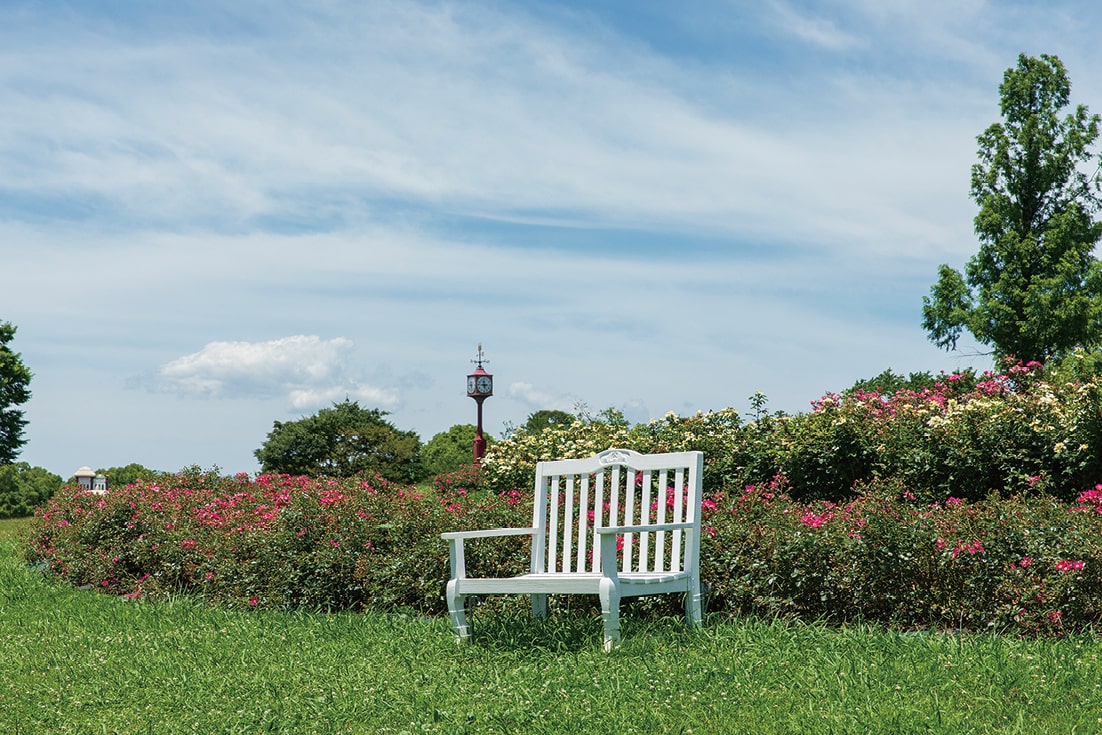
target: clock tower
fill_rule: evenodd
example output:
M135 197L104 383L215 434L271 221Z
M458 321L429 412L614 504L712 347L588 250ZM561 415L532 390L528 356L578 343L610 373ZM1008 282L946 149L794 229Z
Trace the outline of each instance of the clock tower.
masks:
M483 363L489 361L484 358L481 344L479 344L476 360L471 361L477 364L475 371L467 376L467 395L475 400L477 404L477 419L476 434L473 447L473 463L476 468L480 467L482 458L485 452L486 444L483 434L483 402L493 394L493 376L484 370Z

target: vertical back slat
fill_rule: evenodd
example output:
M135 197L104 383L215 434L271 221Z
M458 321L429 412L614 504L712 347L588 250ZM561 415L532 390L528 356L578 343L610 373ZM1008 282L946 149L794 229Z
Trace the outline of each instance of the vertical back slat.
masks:
M621 473L619 465L614 465L610 481L610 491L612 496L609 519L609 525L622 525L622 520L620 514L620 477Z
M620 508L621 482L621 469L620 465L614 465L612 475L610 481L612 496L613 497L610 515L610 523L613 525L623 525L623 521Z
M563 558L561 570L568 573L571 569L573 562L573 543L572 534L574 526L574 517L575 507L574 498L576 475L566 475L566 500L562 518L563 535L562 546L562 554Z
M597 473L595 477L594 520L594 528L601 527L607 525L603 519L604 493L604 482L605 474L603 470ZM593 562L591 568L592 573L600 570L601 554L601 549L600 545L594 537L593 552Z
M685 521L684 508L684 502L685 480L684 469L679 467L675 471L674 514L674 522L681 522ZM670 562L670 570L675 572L682 571L681 554L682 530L675 530L673 534L673 545Z
M652 502L651 498L652 470L645 470L643 474L643 488L640 511L640 523L645 523L649 521ZM653 562L649 561L651 556L649 542L653 534L643 532L640 536L639 555L639 563L638 568L640 572L654 571Z
M635 484L636 472L632 468L625 473L624 492L625 500L624 525L635 525ZM626 573L632 571L633 555L632 533L625 533L624 538L622 560L622 571Z
M657 492L657 505L656 524L666 524L667 489L668 483L668 473L667 469L661 469L659 473ZM665 571L665 559L666 531L657 532L655 555L655 571Z
M533 519L532 527L537 531L533 534L532 543L532 556L529 571L535 573L545 571L546 559L548 496L548 478L540 472L537 476L534 490Z
M558 540L558 531L560 504L560 490L561 478L557 475L548 479L551 502L550 517L548 532L549 556L544 571L551 572L559 571L557 564L558 554L557 544Z
M588 537L589 491L589 476L586 474L581 476L581 496L578 508L578 524L576 570L580 574L585 571L587 545Z

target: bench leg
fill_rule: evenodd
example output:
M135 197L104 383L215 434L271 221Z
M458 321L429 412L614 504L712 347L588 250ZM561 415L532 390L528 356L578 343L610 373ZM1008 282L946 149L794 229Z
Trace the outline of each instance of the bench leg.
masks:
M446 597L451 624L458 643L464 643L470 641L470 628L466 610L466 597L456 593L457 581L453 579L448 582L446 590Z
M620 593L618 583L614 580L606 577L601 580L599 590L600 603L602 609L604 650L608 652L619 647L620 639L619 609L620 603Z
M700 589L699 581L694 581L691 586L685 597L685 611L686 621L689 627L698 628L702 625L702 595Z
M548 611L548 594L532 594L531 599L532 611L533 617L539 618L543 618L547 617Z

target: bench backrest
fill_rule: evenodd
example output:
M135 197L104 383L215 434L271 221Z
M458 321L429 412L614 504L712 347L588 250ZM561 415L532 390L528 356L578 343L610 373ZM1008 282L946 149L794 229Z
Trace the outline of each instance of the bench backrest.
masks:
M699 555L701 491L703 453L695 451L644 455L631 450L610 449L588 458L539 462L536 469L533 521L532 573L554 573L597 572L601 569L600 546L593 530L597 527L654 525L686 522L692 524L691 534L680 530L624 533L620 554L620 572L691 572Z

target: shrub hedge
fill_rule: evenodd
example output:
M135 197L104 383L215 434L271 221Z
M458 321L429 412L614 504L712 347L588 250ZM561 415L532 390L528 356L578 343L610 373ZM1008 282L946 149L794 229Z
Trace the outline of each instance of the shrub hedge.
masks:
M672 413L661 419L631 427L579 420L568 426L553 426L535 435L520 430L507 440L497 442L487 453L484 463L486 485L498 491L525 483L538 460L588 455L613 445L644 452L698 449L705 452L705 488L712 491L763 484L782 474L791 497L839 502L854 498L863 486L874 481L897 480L924 502L940 502L951 495L981 501L994 492L1050 495L1069 501L1102 479L1102 379L1097 377L1081 381L1046 377L1039 363L1009 365L1005 372L943 374L928 387L880 392L872 388L829 394L812 403L812 411L799 414L765 413L763 396L756 396L757 415L746 423L734 409L698 413L684 418Z
M164 484L142 481L101 496L68 487L35 515L27 545L27 559L68 583L135 598L194 593L216 604L316 610L411 609L427 614L443 614L447 559L439 532L463 528L524 525L530 521L530 492L517 489L498 494L468 488L469 483L438 481L439 496L429 497L377 477L336 481L284 476L226 477L195 475ZM896 486L878 482L848 503L792 500L782 478L735 493L713 492L704 503L701 566L711 611L878 623L905 628L1007 629L1029 634L1062 632L1097 624L1102 615L1102 486L1085 492L1071 505L1050 497L992 498L978 503L956 498L927 506ZM519 537L471 543L467 562L472 574L523 573L527 550Z
M1013 365L1003 374L945 374L931 386L880 393L867 387L819 400L807 415L766 414L761 397L749 422L730 409L663 419L633 427L617 422L582 420L530 434L522 430L492 446L480 474L469 469L438 477L427 494L372 474L342 480L274 475L224 477L194 468L179 475L145 479L98 496L69 486L36 512L25 547L28 560L71 584L137 598L179 593L200 595L214 604L317 610L409 609L428 614L443 614L447 559L441 531L529 524L533 464L543 458L582 456L613 446L649 451L701 449L706 458L701 567L710 610L925 628L997 629L1027 634L1057 634L1096 625L1102 612L1102 382L1047 379L1037 365ZM470 543L467 561L471 574L515 574L525 571L526 550L523 536ZM665 599L637 604L675 612L677 605Z

